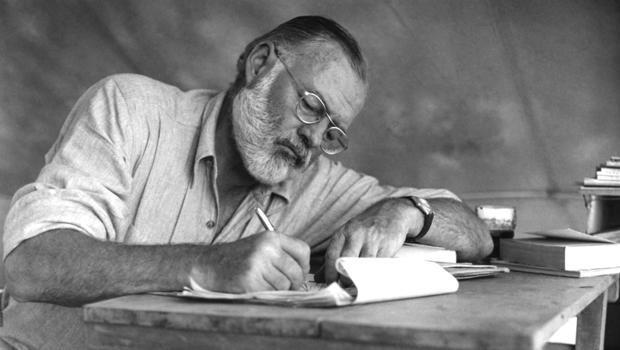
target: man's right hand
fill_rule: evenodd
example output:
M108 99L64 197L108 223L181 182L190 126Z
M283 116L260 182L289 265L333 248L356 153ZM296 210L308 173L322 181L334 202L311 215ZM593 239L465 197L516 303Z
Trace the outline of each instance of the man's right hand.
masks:
M309 272L310 248L304 241L275 232L262 232L234 242L205 246L204 251L195 261L189 275L203 288L213 291L239 293L266 290L280 290L299 289L303 283L305 275Z

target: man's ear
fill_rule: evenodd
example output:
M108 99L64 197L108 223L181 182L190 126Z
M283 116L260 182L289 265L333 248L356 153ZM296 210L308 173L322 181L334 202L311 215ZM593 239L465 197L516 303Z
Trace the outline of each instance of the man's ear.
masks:
M248 56L245 63L246 85L251 85L256 78L272 67L276 60L275 51L275 45L271 42L262 42L255 46Z

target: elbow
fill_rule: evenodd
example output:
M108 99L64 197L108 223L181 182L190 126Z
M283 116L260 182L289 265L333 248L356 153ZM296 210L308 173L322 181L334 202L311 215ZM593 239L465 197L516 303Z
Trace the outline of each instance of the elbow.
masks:
M474 236L476 238L470 240L467 247L458 252L458 261L477 262L482 260L490 256L494 248L494 245L489 231L485 229L481 229L478 235Z
M35 272L32 268L32 264L22 252L18 251L19 247L7 256L4 263L4 271L6 282L6 292L14 299L20 302L33 302L42 301L43 295L41 285L36 282L43 280L41 276L36 276Z
M489 230L485 223L483 221L476 217L470 225L470 226L469 253L466 261L475 262L480 261L490 256L493 251L494 247L493 239Z
M30 291L32 290L28 288L25 283L23 283L20 281L13 281L7 280L5 287L5 291L8 295L14 299L19 302L36 302L40 299Z
M460 262L469 262L474 263L479 262L485 259L491 254L492 250L487 250L485 247L484 249L480 248L474 248L469 249L465 250L457 251L457 260Z
M476 261L484 259L491 255L494 248L493 240L489 230L484 226L478 227L478 234L474 237L476 237L475 241L473 244L475 248L475 255Z
M481 242L478 248L478 255L477 260L481 260L486 258L490 256L493 251L494 247L494 244L491 236L489 231L485 229L484 233L485 233L481 239Z

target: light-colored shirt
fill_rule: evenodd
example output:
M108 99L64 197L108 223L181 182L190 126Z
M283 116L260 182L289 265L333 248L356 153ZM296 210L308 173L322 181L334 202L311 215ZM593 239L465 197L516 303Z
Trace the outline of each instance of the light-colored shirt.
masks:
M258 185L247 194L229 220L222 226L218 221L219 203L216 189L218 172L214 142L216 125L224 95L210 90L181 91L177 88L142 76L125 74L109 77L92 86L79 100L69 115L57 140L45 157L45 165L35 182L22 187L14 196L4 229L4 258L23 241L47 231L64 228L76 230L97 239L132 244L220 243L233 241L265 230L254 212L256 207L262 208L279 231L306 241L315 251L324 249L335 230L373 204L383 199L409 196L457 198L447 190L403 188L381 185L375 178L359 173L323 156L302 173L276 186ZM5 310L5 328L18 321L21 312L28 313L28 330L41 333L49 319L65 314L64 308L47 304L17 303L12 300L9 309ZM46 340L44 336L35 335L28 340L35 346ZM55 329L66 324L75 327L76 321L56 320ZM73 338L78 338L84 334L77 332Z

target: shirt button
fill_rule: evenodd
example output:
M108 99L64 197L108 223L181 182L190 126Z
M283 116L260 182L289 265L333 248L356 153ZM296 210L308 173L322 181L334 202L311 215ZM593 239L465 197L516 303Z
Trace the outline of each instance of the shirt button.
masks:
M211 229L211 228L215 227L216 224L215 221L211 220L207 221L206 224L207 228Z

